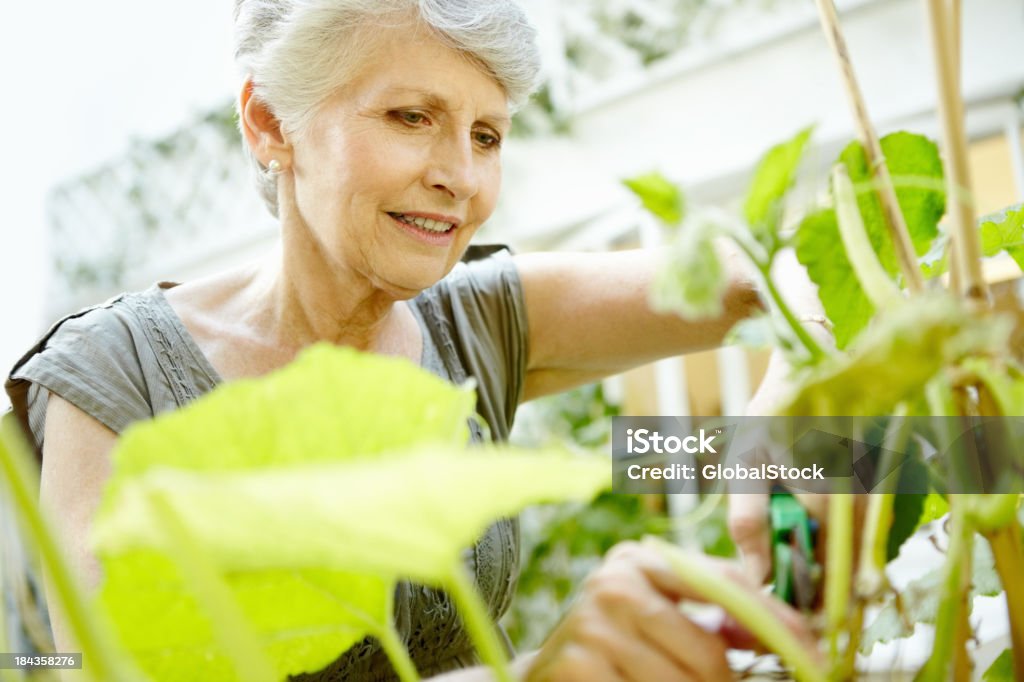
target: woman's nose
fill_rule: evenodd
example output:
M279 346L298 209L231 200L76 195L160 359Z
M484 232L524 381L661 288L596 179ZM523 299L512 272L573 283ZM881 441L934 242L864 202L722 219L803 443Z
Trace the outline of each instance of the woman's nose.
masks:
M466 138L458 139L447 138L438 142L433 149L424 181L429 187L443 191L456 200L463 201L472 198L479 190L479 173L471 140Z

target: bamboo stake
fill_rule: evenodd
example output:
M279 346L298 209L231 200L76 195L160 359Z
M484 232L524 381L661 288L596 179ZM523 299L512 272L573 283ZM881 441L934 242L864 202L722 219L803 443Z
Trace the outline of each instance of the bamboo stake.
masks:
M952 260L958 265L962 292L971 304L979 308L989 307L989 291L982 272L980 239L975 226L975 217L972 202L963 198L961 192L970 189L962 106L959 91L955 51L955 45L959 40L953 33L958 33L959 21L951 17L945 0L925 0L930 27L939 95L938 106L942 131L942 141L946 159L947 203L954 248L958 256ZM959 8L954 1L954 10Z
M918 267L916 256L906 224L898 203L886 162L876 133L867 113L866 105L855 76L846 43L840 27L833 0L816 0L822 25L828 42L839 67L852 108L857 132L869 165L876 180L886 225L894 244L897 260L907 286L912 293L920 293L924 287L923 277Z

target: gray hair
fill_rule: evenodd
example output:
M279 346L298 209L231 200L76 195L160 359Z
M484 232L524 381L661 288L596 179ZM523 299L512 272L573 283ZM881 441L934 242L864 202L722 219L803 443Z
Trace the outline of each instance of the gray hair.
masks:
M323 102L351 77L372 41L372 31L360 30L393 17L409 16L424 25L449 46L469 56L487 70L506 91L512 111L524 104L536 86L540 61L533 28L515 0L235 0L235 59L243 74L253 78L253 95L268 106L288 135L301 135ZM277 181L244 145L255 174L258 191L272 213L277 216Z

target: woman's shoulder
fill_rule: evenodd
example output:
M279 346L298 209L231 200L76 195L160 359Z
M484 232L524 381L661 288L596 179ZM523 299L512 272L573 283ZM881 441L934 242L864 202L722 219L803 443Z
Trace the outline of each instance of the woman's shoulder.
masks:
M180 339L168 314L161 287L159 283L143 291L120 294L103 303L86 308L61 318L14 364L4 384L15 414L41 449L46 401L51 393L56 393L118 434L134 421L150 417L175 403L176 384L192 384L186 361L182 356Z
M468 377L475 377L478 388L478 411L491 426L493 436L500 440L506 439L523 390L527 357L527 324L524 298L518 272L509 250L503 246L473 246L447 277L412 301L428 324L428 329L454 381L459 382Z

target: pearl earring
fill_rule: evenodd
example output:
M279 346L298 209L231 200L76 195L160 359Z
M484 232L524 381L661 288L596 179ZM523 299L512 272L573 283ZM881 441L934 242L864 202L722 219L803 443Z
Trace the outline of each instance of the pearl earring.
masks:
M271 159L268 164L268 173L271 175L279 175L282 171L282 166L280 162L276 159Z

